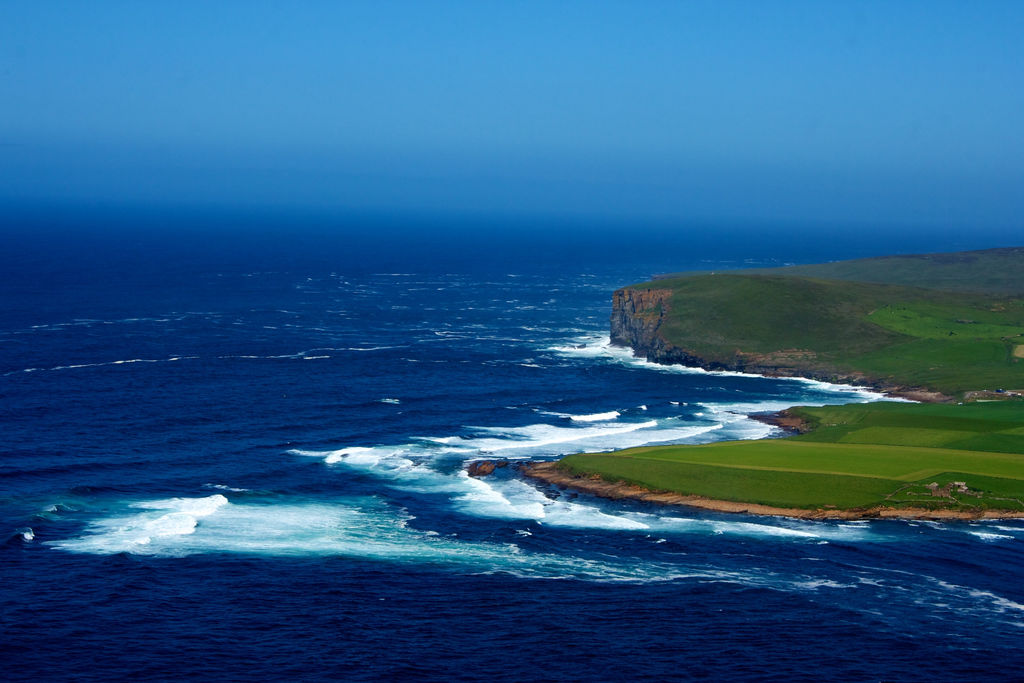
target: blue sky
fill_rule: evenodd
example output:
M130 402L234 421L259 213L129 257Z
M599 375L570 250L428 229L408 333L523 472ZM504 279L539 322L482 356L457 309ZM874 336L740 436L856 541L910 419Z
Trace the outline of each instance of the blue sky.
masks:
M466 214L845 224L1021 226L1024 203L1024 2L216 2L141 3L106 0L100 3L0 1L0 198L10 202L110 202Z

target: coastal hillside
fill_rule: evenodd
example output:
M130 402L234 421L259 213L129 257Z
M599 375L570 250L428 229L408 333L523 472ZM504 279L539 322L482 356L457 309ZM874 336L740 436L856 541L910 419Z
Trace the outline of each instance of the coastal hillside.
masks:
M973 391L1004 395L1024 386L1024 248L871 259L808 266L681 275L622 288L614 293L611 321L611 340L653 361L781 376L805 376L828 381L863 383L918 398L935 399L961 398Z
M973 251L908 255L895 255L824 263L773 268L744 269L743 274L763 274L910 286L942 290L1011 295L1024 295L1024 276L1021 271L1024 260L1024 246ZM673 279L707 272L692 272L654 276L656 280Z

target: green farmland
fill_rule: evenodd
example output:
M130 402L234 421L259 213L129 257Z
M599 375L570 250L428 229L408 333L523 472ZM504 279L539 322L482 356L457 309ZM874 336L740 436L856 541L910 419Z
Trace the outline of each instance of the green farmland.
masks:
M1024 512L1024 402L960 405L881 403L796 409L792 412L816 427L812 432L788 438L716 443L705 445L636 448L613 453L573 455L562 459L560 468L575 475L591 475L661 491L784 508L851 510L883 507L978 512L989 510Z

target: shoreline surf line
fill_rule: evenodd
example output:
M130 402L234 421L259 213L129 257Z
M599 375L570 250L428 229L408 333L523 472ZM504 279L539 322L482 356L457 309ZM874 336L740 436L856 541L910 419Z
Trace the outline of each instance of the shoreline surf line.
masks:
M952 396L924 387L911 387L872 380L866 377L818 377L796 374L788 374L783 367L773 371L753 372L715 368L712 363L705 361L691 365L648 358L631 345L613 342L609 335L589 335L580 337L566 345L547 347L552 351L566 355L581 355L613 357L619 356L619 360L638 366L648 366L652 369L661 369L689 374L704 374L714 376L726 376L795 381L837 392L858 393L865 397L872 395L871 400L899 400L926 403L946 403L955 400Z
M629 499L666 505L680 505L722 512L817 520L866 520L870 519L941 520L1024 519L1024 511L981 510L977 511L951 510L933 510L922 508L877 506L865 509L835 509L823 508L813 509L776 507L762 504L710 499L701 496L654 490L623 482L615 482L603 479L596 475L584 477L573 475L560 469L557 461L522 463L518 469L523 476L557 486L613 500Z

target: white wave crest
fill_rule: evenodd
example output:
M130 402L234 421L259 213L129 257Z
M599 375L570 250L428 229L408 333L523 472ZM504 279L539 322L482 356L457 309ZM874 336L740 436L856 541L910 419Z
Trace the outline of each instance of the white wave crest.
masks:
M940 588L951 593L965 595L973 603L975 608L982 602L986 603L998 613L1004 613L1008 611L1019 612L1024 612L1024 605L989 591L953 584L942 580L926 577Z
M330 450L292 450L292 454L319 458L329 465L342 466L379 477L399 489L447 496L454 508L468 515L493 518L530 520L549 525L589 528L640 530L648 527L648 523L631 517L602 511L598 506L550 499L535 487L519 479L504 477L484 480L471 477L460 467L453 468L453 458L459 464L498 453L505 458L529 458L579 452L589 449L623 448L647 444L693 440L720 428L719 424L701 425L686 424L670 418L661 422L657 420L628 423L586 423L582 426L530 425L519 427L473 427L477 435L422 438L416 442L386 446L354 446Z
M487 452L529 449L534 450L555 445L602 440L608 437L649 429L656 429L660 425L655 419L643 422L612 425L597 425L583 428L575 427L562 427L545 424L537 424L520 427L476 427L474 431L498 435L493 437L462 439L453 443Z
M970 531L970 534L984 541L988 541L990 542L1004 540L1015 540L1015 537L1011 535L991 533L990 532Z
M526 577L638 583L669 581L682 578L731 579L735 576L701 566L689 567L623 558L589 558L576 555L533 552L510 543L468 541L409 526L412 516L375 498L355 498L325 503L299 500L269 504L222 504L201 519L202 524L188 523L180 511L153 518L153 508L170 509L159 501L127 505L124 510L135 514L98 519L83 536L49 543L54 547L71 552L104 555L125 552L133 554L178 557L203 553L236 553L281 556L341 556L379 561L456 567L471 572L499 572ZM196 501L192 507L206 509L214 506ZM523 539L532 532L516 533Z
M45 371L53 371L72 370L142 363L147 364L173 362L199 358L196 356L177 356L164 359L144 359L140 358L98 362L63 365L55 366L47 368L40 368L34 367L21 370L6 372L3 376L8 376L18 372L27 373Z
M61 547L84 552L102 552L106 553L131 552L154 543L162 547L168 539L190 535L195 532L200 519L207 518L229 505L228 499L219 493L205 498L178 498L132 503L127 508L145 510L129 516L105 519L93 522L85 536L56 544Z
M704 561L681 562L677 557L668 562L604 555L599 556L535 551L507 541L471 541L412 526L413 517L406 511L374 497L336 499L328 502L297 499L230 504L206 499L176 499L126 504L120 508L121 515L96 519L82 536L47 543L68 552L104 555L125 552L130 554L177 557L206 553L234 553L277 556L334 556L419 565L447 566L474 573L497 572L526 577L641 583L694 579L771 586L786 585L782 578L765 571L737 572L708 567ZM609 515L594 507L566 503L547 508L538 528L514 530L516 538L527 539L547 525L640 531L659 528L659 535L673 532L664 520L651 514ZM528 498L537 494L521 482L517 483ZM710 532L695 519L697 533Z
M208 483L203 485L204 488L207 488L232 492L245 492L249 491L249 489L233 487L221 484L214 484Z
M608 412L580 415L568 415L569 419L575 422L584 422L607 421L613 420L619 417L621 414L617 411L610 411Z

